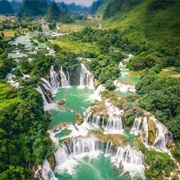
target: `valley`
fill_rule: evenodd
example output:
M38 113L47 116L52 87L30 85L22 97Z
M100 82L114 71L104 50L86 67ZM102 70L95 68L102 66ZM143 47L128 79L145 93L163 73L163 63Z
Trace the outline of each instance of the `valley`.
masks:
M26 0L18 14L11 16L1 16L0 21L0 128L1 135L0 162L0 177L5 180L10 179L71 180L96 179L100 180L119 179L125 180L132 179L170 179L175 180L180 178L179 164L180 160L180 129L179 120L180 114L179 43L179 36L177 29L179 21L177 13L179 2L175 0L171 3L158 0L135 1L131 0L121 2L100 0L94 3L88 8L76 7L80 12L88 12L88 14L69 13L72 6L53 2L49 5L45 0L34 3L31 7ZM33 5L44 4L35 12ZM157 27L162 33L157 32ZM69 11L64 10L69 7ZM164 26L160 23L164 21Z

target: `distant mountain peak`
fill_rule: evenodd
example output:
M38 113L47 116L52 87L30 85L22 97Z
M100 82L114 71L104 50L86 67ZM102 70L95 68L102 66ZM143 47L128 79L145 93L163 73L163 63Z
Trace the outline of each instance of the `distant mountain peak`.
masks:
M13 14L14 12L14 11L10 3L6 0L0 0L0 14Z
M48 5L47 1L45 0L23 0L23 4L19 15L22 16L37 16L44 15L46 12Z

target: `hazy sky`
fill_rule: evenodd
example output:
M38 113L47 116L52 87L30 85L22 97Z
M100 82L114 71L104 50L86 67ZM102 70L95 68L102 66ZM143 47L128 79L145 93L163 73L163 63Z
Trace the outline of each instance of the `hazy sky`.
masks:
M60 2L64 2L68 4L69 4L73 2L74 2L78 5L88 6L91 5L94 0L55 0Z

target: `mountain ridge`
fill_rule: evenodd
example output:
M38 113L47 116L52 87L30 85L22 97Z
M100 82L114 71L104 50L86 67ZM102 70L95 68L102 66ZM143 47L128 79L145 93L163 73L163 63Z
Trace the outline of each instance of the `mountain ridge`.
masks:
M0 14L6 14L4 15L9 14L13 14L14 12L14 11L10 3L6 0L0 0Z

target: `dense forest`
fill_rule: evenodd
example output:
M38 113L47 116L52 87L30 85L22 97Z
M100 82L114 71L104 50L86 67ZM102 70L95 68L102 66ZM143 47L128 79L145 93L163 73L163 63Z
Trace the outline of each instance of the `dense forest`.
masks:
M10 3L6 0L1 0L0 3L0 14L13 14L14 12L14 11Z
M33 166L42 163L43 159L51 154L50 142L46 133L47 128L50 121L50 119L48 115L44 113L43 107L43 103L41 95L31 86L25 85L17 91L18 90L14 89L9 85L5 83L4 79L9 71L17 65L13 59L8 58L4 48L7 45L1 41L0 56L0 82L0 101L1 99L0 108L0 126L1 142L0 157L1 161L0 166L1 171L0 173L1 179L33 179L29 170L33 168Z
M108 6L104 14L104 26L108 25L112 28L116 27L121 30L121 33L128 44L133 44L133 49L132 47L131 52L133 52L137 55L129 63L128 67L134 70L141 70L145 68L151 68L156 64L160 64L163 66L174 66L179 67L179 57L180 49L179 38L178 28L179 30L180 19L178 11L180 5L179 1L173 0L174 1L165 0L167 1L157 0L146 1L136 0L131 0L127 1L112 1Z

